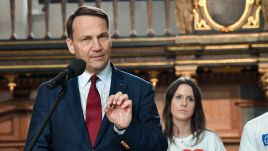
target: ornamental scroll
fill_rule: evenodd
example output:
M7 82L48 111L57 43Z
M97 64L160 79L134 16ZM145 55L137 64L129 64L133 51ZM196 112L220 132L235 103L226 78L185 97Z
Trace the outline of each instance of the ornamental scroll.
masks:
M265 23L265 28L268 28L267 22L268 18L268 0L223 0L225 1L219 0L175 0L175 15L176 25L180 32L181 33L190 33L194 30L198 31L202 31L215 30L221 32L231 32L240 29L256 29L260 28L260 16L262 7L263 7L263 11Z

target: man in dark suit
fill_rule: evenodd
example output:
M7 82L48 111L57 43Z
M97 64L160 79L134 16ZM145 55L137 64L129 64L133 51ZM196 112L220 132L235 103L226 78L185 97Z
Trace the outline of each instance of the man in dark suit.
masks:
M94 7L82 6L75 11L69 18L67 22L67 37L66 41L70 52L78 59L83 59L86 63L86 69L82 75L68 81L67 86L67 93L59 104L52 117L34 147L34 151L44 150L65 151L119 151L124 150L147 151L166 151L167 147L167 140L163 134L157 109L154 100L154 92L150 84L144 80L135 76L119 70L110 63L110 58L112 42L109 33L109 19L106 13L102 10ZM40 86L36 100L34 105L32 117L25 147L25 151L29 146L29 144L47 113L60 88L52 90L48 90L45 83Z

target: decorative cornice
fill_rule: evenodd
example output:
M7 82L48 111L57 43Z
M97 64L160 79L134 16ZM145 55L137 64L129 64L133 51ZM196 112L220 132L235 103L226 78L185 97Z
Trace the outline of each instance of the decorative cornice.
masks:
M254 58L245 58L243 59L221 59L213 60L215 59L207 60L178 60L174 63L177 65L186 65L190 64L201 65L214 65L219 64L217 65L226 64L241 64L248 63L252 64L253 63L257 63L258 61L258 59Z
M175 37L153 37L147 38L149 37L145 37L143 38L120 38L116 39L118 38L114 38L113 37L112 42L152 42L167 41L174 41L175 39Z
M14 61L23 60L51 60L66 59L73 59L74 57L70 55L64 56L65 55L60 56L54 55L56 56L22 56L6 57L0 57L0 60L3 61L7 61L16 60Z
M226 44L224 45L208 45L203 48L206 50L226 50L230 49L228 50L232 49L230 50L241 49L249 49L249 45L247 44Z
M38 65L7 65L1 66L0 64L0 70L29 70L46 69L61 69L66 67L68 65L66 64L40 64ZM174 63L175 62L135 62L117 63L115 62L114 64L119 67L147 67L151 68L158 67L173 67Z
M18 111L32 111L33 103L33 101L31 100L23 100L15 101L7 100L9 101L1 102L0 105L0 113L1 115L4 114L10 113Z
M181 76L192 77L192 78L196 77L197 66L195 65L186 65L180 66L176 65L175 68L175 72L176 76Z
M222 34L204 35L184 35L176 36L176 41L175 39L176 44L225 44L239 43L252 42L257 43L255 42L267 41L268 37L268 33L266 32L264 33L251 33L233 34Z
M214 50L221 50L219 51L225 50L223 51L228 50L235 50L233 51L240 49L248 50L250 48L250 44L217 44L212 45L208 44L209 45L181 45L169 46L168 45L167 50L173 52L180 51L197 50L203 50L207 51ZM261 45L259 46L263 46L265 45ZM267 46L268 48L268 45Z
M0 70L11 69L48 69L55 68L53 69L63 68L67 66L67 64L53 64L51 65L14 65L0 66Z
M175 42L175 36L170 36L168 37L149 37L151 38L145 37L127 38L121 37L123 38L112 38L113 46L113 47L117 47L140 46L146 45L151 46L151 44L160 45L171 44ZM36 46L32 48L33 50L37 46L39 46L41 50L42 47L48 47L52 45L53 45L53 48L57 48L55 47L62 48L67 48L67 46L65 40L61 39L60 40L54 39L50 40L0 40L0 46L6 48L6 46L12 46L15 48L19 49L21 45L25 46L23 47Z
M141 66L146 67L154 67L159 66L157 67L162 66L173 66L174 64L174 62L130 62L126 63L113 63L117 66L122 67L137 67Z
M0 41L0 45L4 46L5 45L25 45L29 44L27 45L42 44L65 44L65 40L11 40L7 41L9 40L3 40L5 41Z
M263 101L249 100L239 100L241 101L236 101L235 104L240 107L261 107L268 106L268 102L267 101Z

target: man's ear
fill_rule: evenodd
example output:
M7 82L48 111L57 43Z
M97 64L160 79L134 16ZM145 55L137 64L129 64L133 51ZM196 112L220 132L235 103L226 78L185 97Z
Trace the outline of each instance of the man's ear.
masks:
M69 38L66 38L66 42L69 50L71 54L75 54L75 48L74 50L73 40Z

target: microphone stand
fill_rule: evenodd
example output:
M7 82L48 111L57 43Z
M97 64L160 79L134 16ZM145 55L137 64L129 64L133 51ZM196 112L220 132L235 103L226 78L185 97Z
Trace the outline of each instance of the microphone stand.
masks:
M28 151L32 151L33 148L37 141L47 124L52 115L56 108L59 103L63 97L64 97L67 90L66 84L63 84L61 89L57 96L48 113L47 116L46 116L41 124L40 128L38 130L31 141L29 146Z

